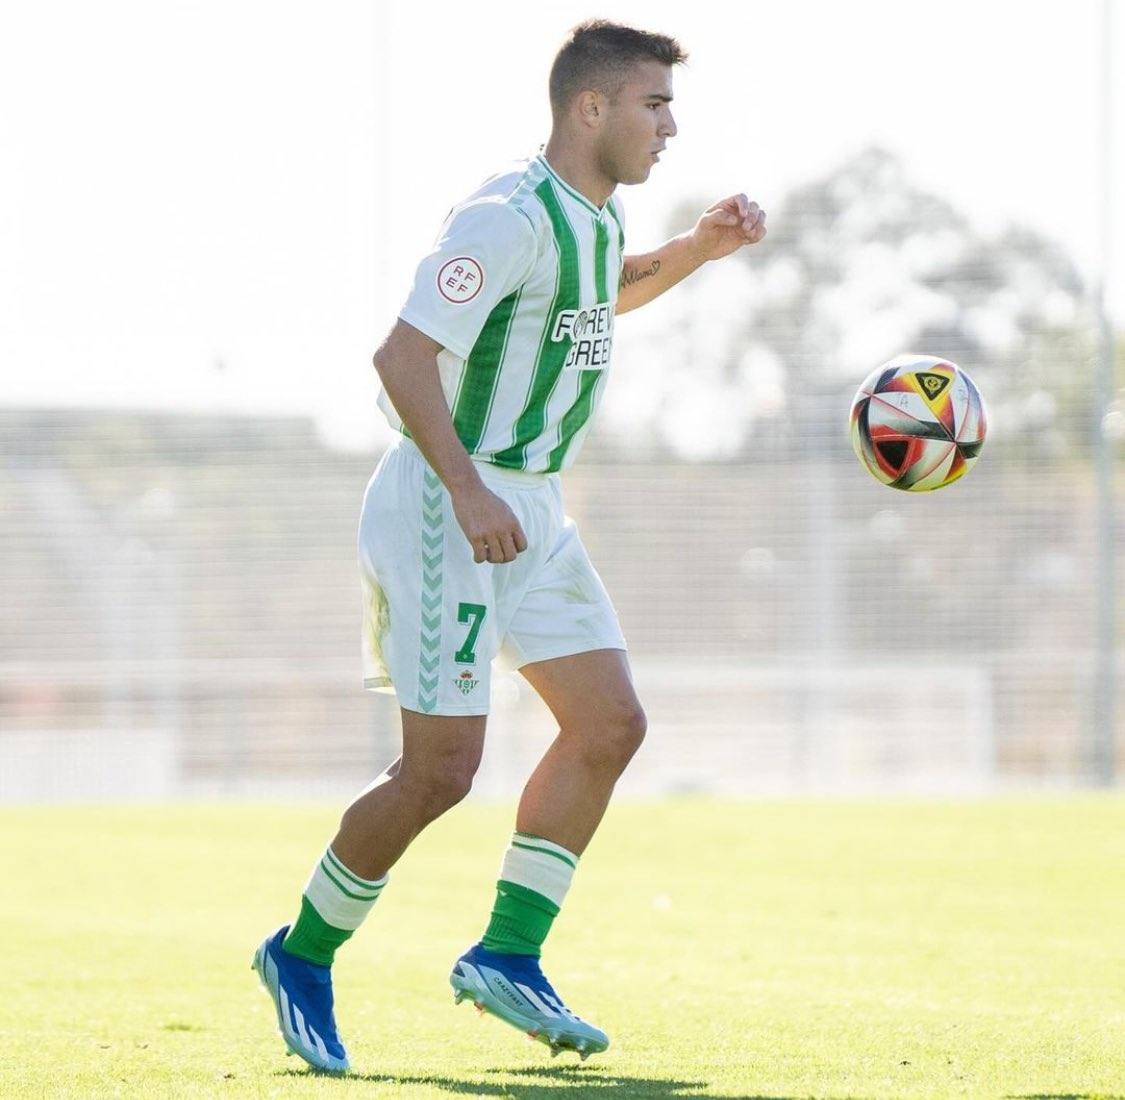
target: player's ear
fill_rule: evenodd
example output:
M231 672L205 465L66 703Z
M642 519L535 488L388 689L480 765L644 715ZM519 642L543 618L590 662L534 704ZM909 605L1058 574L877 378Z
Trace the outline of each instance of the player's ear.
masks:
M593 127L601 126L606 114L607 100L604 94L591 89L580 92L577 98L577 106L579 117L584 124Z

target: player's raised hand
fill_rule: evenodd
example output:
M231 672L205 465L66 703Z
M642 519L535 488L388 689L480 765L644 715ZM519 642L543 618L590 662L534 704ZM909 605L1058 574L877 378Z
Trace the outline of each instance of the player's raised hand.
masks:
M527 539L515 514L505 502L482 483L451 495L454 512L460 526L473 549L475 563L488 561L497 565L514 561L519 553L527 549Z
M766 215L756 202L750 202L745 194L739 194L719 201L710 206L698 220L691 234L694 246L705 261L725 257L743 246L758 243L766 234L765 220Z

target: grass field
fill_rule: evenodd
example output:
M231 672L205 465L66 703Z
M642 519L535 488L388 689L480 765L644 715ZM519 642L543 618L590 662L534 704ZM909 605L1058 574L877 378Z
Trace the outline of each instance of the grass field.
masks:
M399 866L368 923L342 951L336 968L337 1014L357 1072L345 1080L313 1075L284 1053L271 1006L248 967L252 950L265 933L294 913L301 885L337 820L338 807L223 806L128 808L9 808L0 812L0 917L3 987L0 1009L0 1096L328 1096L573 1098L588 1095L663 1099L681 1097L1104 1097L1125 1095L1125 798L1089 796L964 802L726 802L681 800L615 806L585 859L546 950L544 967L572 1007L610 1032L611 1050L582 1066L451 1000L446 977L453 958L480 933L512 808L465 804L425 833Z

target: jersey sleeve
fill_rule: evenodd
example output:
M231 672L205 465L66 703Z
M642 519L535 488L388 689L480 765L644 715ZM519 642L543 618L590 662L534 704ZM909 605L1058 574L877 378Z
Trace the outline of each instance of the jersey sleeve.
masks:
M447 220L432 251L419 264L411 290L399 316L461 358L467 359L493 308L525 282L535 265L537 241L533 228L523 213L506 203L481 200L454 211Z

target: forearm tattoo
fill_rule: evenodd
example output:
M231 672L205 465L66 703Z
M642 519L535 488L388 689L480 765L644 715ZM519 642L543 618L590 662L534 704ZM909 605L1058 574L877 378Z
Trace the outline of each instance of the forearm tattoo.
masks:
M620 281L619 288L623 288L655 275L659 272L661 265L660 260L654 260L648 268L638 268L627 266L623 269Z

